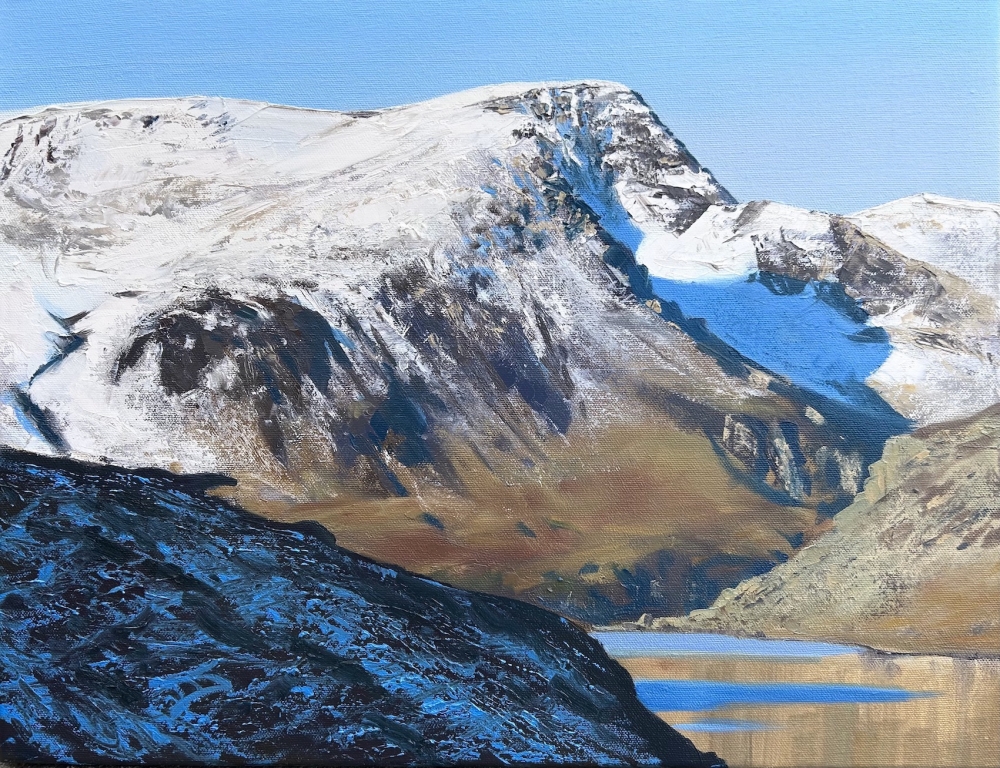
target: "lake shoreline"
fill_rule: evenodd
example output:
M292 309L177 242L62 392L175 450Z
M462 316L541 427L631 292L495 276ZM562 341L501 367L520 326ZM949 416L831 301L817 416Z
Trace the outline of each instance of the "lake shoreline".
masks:
M649 628L630 622L620 624L588 627L584 630L592 636L602 633L629 633L651 635L710 635L731 638L737 640L753 640L779 642L819 643L840 646L884 657L912 657L954 659L966 661L1000 661L1000 649L996 653L964 652L945 653L938 650L891 650L841 638L819 635L805 637L801 636L752 634L715 631L707 632L702 629L689 631L677 628Z

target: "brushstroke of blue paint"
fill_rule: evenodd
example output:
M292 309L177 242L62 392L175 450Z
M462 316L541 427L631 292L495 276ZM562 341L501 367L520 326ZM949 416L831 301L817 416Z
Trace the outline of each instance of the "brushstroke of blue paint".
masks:
M614 175L611 169L598 168L594 160L602 155L596 137L587 129L587 116L582 114L580 127L573 126L567 121L561 121L558 126L563 142L553 146L553 155L555 163L560 172L572 186L574 194L588 206L598 218L602 228L620 244L635 254L645 235L634 222L620 201L614 185Z
M771 726L752 721L736 720L709 720L689 723L676 724L675 728L684 731L695 732L718 733L749 732L755 732L773 730Z
M816 683L747 683L701 680L637 680L636 688L640 701L652 711L708 711L731 705L822 704L828 705L897 703L937 695L933 692L869 686Z
M892 349L884 330L867 325L851 307L840 306L828 299L828 284L807 282L799 293L775 293L755 276L734 281L706 282L686 282L650 277L653 290L660 299L677 303L688 318L704 318L708 330L749 358L802 387L836 400L867 410L870 399L863 394L866 379L884 363Z

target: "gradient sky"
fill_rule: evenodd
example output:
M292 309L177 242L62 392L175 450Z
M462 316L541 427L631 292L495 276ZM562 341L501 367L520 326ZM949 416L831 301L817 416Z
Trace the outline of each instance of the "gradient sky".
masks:
M0 0L0 113L55 102L146 96L221 95L332 109L372 108L399 104L493 82L594 78L617 80L636 89L695 154L741 200L764 198L838 212L848 212L921 191L991 201L1000 201L1000 4L993 0L584 0L572 2L553 0L381 0L230 0L226 2L155 0Z

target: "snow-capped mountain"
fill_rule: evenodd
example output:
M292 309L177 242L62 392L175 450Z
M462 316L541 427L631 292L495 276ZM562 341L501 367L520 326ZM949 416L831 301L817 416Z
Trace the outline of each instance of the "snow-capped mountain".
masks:
M607 249L593 233L577 237L554 224L548 209L576 191L542 189L558 176L556 164L572 164L591 202L620 193L644 211L642 225L656 232L680 229L709 204L729 197L664 130L652 135L648 110L631 94L615 86L597 85L577 91L553 91L566 100L566 120L545 119L545 109L556 109L549 89L525 98L537 116L516 108L524 87L486 89L379 113L341 114L220 100L145 101L54 108L4 124L0 144L9 147L3 163L4 365L1 385L6 395L0 438L6 444L45 453L61 447L76 455L126 458L131 463L171 464L189 470L217 468L234 446L164 426L179 404L142 373L144 360L122 360L124 348L141 330L210 293L290 302L330 320L348 356L352 319L365 318L402 372L426 376L432 372L406 334L413 321L392 316L389 276L425 283L419 288L445 290L456 284L496 303L523 304L529 291L544 293L544 310L555 333L568 329L569 305L607 302L609 276L593 286L594 252ZM204 385L220 401L234 385L235 373L209 354L212 370ZM505 341L540 359L551 352L538 332ZM357 371L353 401L366 389L387 389L382 371ZM553 392L547 415L558 427L567 417L563 394ZM136 403L136 392L149 384L155 396ZM621 215L621 227L639 231L631 217ZM578 215L578 228L597 224ZM545 260L520 256L544 250ZM635 125L648 135L630 136Z
M240 502L274 516L320 518L352 549L476 588L522 595L579 615L606 619L652 608L675 612L706 605L720 589L781 561L852 497L886 438L909 425L973 411L998 399L992 362L996 298L953 263L962 260L919 205L911 206L917 240L893 239L908 214L895 208L839 217L767 203L738 204L633 92L614 83L494 86L387 111L335 113L219 99L150 100L50 107L0 124L0 281L0 442L19 449L181 471L221 471L236 477ZM994 208L951 203L948 233L978 254ZM830 341L821 366L804 359L816 337L794 335L806 325Z

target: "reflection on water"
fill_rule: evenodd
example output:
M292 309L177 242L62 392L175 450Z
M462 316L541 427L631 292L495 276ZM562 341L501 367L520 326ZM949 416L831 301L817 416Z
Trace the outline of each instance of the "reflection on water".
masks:
M923 656L893 656L829 644L731 639L717 636L637 633L598 633L597 638L633 674L641 700L704 750L717 752L732 766L855 766L1000 766L1000 661Z
M685 709L691 711L707 711L735 705L828 704L893 703L936 694L929 692L913 692L897 688L821 683L738 683L707 680L637 680L636 685L639 697L648 708L658 711Z

